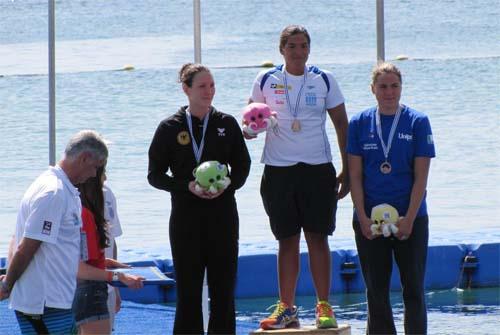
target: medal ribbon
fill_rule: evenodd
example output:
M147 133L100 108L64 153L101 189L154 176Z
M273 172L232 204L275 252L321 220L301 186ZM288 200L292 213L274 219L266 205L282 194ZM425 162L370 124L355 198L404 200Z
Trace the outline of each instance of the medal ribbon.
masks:
M197 163L199 165L204 147L204 140L208 122L209 118L210 112L206 114L203 123L202 137L201 139L200 146L197 145L195 138L193 134L191 114L187 108L186 110L186 118L189 131L192 141L193 152Z
M387 145L385 144L382 136L381 119L379 109L377 106L376 113L376 127L378 136L380 140L384 155L385 159L386 162L388 159L389 152L391 148L394 135L400 118L402 108L399 105L395 116L392 122L392 123L388 139L388 143Z
M304 87L306 82L308 69L305 66L304 70L303 81L298 94L294 110L292 110L291 105L288 89L286 68L285 70L284 68L284 76L285 94L289 111L293 116L296 120L298 114L298 110L301 96L303 88Z

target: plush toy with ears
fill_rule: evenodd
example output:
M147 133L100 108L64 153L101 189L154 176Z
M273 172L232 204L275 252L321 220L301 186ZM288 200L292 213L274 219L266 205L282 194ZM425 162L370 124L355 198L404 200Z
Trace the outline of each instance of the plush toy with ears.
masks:
M257 135L258 133L266 131L273 128L277 125L276 112L271 111L270 107L263 103L251 103L247 105L243 111L243 131L250 135Z
M226 165L222 164L217 161L206 161L201 164L195 169L194 173L196 184L195 188L198 193L204 190L214 194L222 189L226 189L231 182L230 178L228 176L228 170Z
M388 204L384 203L379 205L372 208L371 215L371 220L375 223L370 226L373 236L384 235L384 237L388 237L392 234L396 234L398 232L398 228L396 224L398 220L399 216L397 209L392 206Z

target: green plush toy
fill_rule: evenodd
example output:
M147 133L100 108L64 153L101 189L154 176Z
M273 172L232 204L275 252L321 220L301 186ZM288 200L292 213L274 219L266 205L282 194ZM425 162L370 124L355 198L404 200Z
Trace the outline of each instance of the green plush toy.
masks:
M384 203L379 205L372 208L371 215L371 220L375 223L370 226L373 235L384 235L384 237L388 237L392 234L396 234L398 232L398 228L396 224L398 220L399 216L397 209L392 206L388 204Z
M197 192L206 191L214 194L223 189L227 188L231 182L229 176L227 178L228 172L226 165L222 164L217 161L206 161L201 164L195 169L194 173L196 184L195 188Z

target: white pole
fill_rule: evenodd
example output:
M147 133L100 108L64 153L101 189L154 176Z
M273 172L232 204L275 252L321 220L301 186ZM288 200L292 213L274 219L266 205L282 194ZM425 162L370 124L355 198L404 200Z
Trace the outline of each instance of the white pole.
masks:
M194 59L195 63L201 63L201 17L200 13L201 11L200 0L193 0L193 13L194 35ZM202 296L202 306L203 322L205 333L208 329L209 312L208 295L207 272L205 268Z
M194 59L195 63L201 63L201 17L200 13L201 11L200 0L193 0L193 8L194 38Z
M48 17L48 30L49 34L48 39L48 58L49 94L49 165L55 166L55 146L56 142L55 133L55 5L54 0L49 0Z
M377 40L377 62L379 63L385 61L385 46L384 23L384 0L377 0L376 7L376 12Z
M204 331L207 332L208 328L209 315L208 292L207 274L207 270L205 268L205 273L204 278L202 296L202 309L203 319Z

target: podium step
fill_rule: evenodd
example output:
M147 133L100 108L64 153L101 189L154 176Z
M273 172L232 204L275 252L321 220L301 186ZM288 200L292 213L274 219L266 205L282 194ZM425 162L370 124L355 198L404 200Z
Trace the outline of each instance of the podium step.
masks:
M296 335L300 334L315 335L351 335L351 327L347 324L339 324L338 328L320 329L316 328L316 326L305 326L298 328L288 328L276 330L267 330L259 329L251 333L248 335L276 334L282 335L289 334Z

